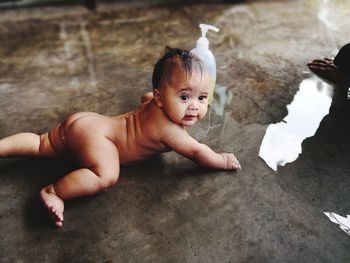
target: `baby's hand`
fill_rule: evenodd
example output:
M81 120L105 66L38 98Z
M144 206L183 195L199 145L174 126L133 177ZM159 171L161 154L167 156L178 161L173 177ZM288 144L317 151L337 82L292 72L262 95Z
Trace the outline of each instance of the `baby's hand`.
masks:
M237 158L231 153L221 153L221 154L226 161L225 171L226 170L232 170L237 171L241 170L241 167Z

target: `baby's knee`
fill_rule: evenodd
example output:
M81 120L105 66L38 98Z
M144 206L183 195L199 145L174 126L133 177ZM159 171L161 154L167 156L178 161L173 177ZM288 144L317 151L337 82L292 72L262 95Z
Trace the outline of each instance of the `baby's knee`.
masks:
M100 185L102 189L106 189L111 187L117 183L119 177L119 173L117 172L107 172L109 173L104 172L106 173L102 173L99 175L100 181Z

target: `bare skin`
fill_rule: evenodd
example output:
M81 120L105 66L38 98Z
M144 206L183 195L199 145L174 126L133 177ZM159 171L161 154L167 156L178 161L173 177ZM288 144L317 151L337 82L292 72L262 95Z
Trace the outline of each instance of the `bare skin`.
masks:
M109 117L90 112L81 112L72 115L59 125L43 135L24 133L13 135L0 140L0 157L21 156L53 157L66 156L74 157L78 161L80 168L69 173L53 184L43 188L40 193L41 199L58 228L63 226L64 200L94 194L115 184L119 176L120 165L147 158L153 155L172 150L208 168L226 170L239 170L240 166L236 157L231 153L216 153L207 146L198 142L187 133L186 128L191 126L199 120L203 119L207 111L208 104L209 80L207 74L201 75L194 71L188 80L182 71L175 70L169 83L162 87L144 95L141 100L143 104L133 111L122 115Z
M349 85L350 83L350 77L345 74L345 73L341 71L339 67L333 63L333 59L327 58L323 58L325 59L316 59L312 61L307 64L310 70L315 73L315 74L321 78L334 84L341 85Z

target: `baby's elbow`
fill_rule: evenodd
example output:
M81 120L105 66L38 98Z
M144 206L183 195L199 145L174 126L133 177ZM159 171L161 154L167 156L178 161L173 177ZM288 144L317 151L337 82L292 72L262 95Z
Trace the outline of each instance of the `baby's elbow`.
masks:
M201 159L202 152L200 148L199 147L197 148L193 148L188 151L188 155L191 160L198 161Z

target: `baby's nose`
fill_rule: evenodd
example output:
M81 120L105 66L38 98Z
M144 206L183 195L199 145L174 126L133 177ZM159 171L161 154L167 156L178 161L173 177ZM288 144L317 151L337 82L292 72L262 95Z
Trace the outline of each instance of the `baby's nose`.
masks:
M198 106L197 103L193 102L191 104L190 102L189 109L192 110L198 110Z

